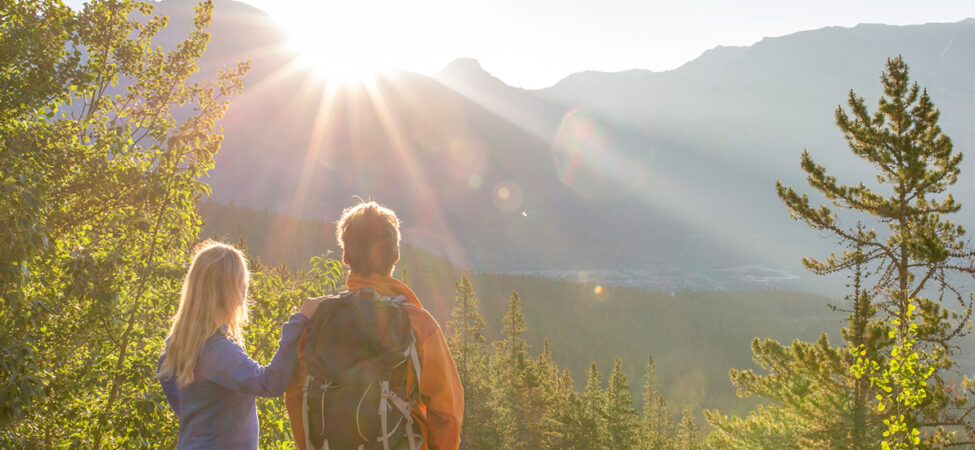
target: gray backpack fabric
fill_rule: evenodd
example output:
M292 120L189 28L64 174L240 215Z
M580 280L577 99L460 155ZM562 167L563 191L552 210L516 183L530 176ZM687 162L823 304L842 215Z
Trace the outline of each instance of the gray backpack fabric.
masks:
M420 398L416 387L408 391L406 382L408 370L413 370L419 385L421 369L404 297L380 297L369 287L356 292L346 292L322 302L310 320L305 347L307 374L303 392L303 414L306 448L336 450L349 449L418 450L423 441L411 413Z

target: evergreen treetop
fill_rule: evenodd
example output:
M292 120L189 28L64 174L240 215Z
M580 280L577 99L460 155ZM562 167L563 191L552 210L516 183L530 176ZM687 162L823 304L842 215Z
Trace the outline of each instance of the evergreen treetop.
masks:
M966 404L973 387L966 380L959 389L951 385L961 376L951 371L954 353L972 315L972 297L961 292L958 275L975 275L975 254L963 239L965 229L944 217L960 209L948 189L957 181L961 156L938 125L939 113L924 90L909 81L907 66L901 57L889 59L882 77L883 90L876 112L869 113L864 99L850 91L846 109L839 107L834 117L852 152L876 169L876 187L863 183L842 184L804 150L800 161L809 183L831 204L814 207L809 197L777 182L777 191L792 217L833 236L844 248L841 254L832 253L822 261L809 257L802 260L805 267L821 276L841 271L850 273L852 292L849 326L843 332L846 348L832 347L825 334L815 343L794 342L790 348L771 340L755 340L752 347L755 359L769 374L732 370L731 377L743 396L757 395L773 400L744 419L731 419L712 411L706 415L717 430L708 437L710 444L732 448L765 447L804 448L812 446L866 448L880 445L887 417L902 417L904 428L921 430L923 445L943 445L962 429L970 438L953 442L954 446L975 440L970 413L975 407ZM851 371L858 358L877 364L879 374L891 362L899 365L893 337L903 340L908 335L918 343L909 347L921 361L932 361L936 370L929 376L917 370L917 380L901 382L888 392L878 392L875 383L868 383L861 371ZM883 399L888 395L898 397L902 386L915 386L928 383L927 396L918 402L891 402ZM911 299L918 299L920 320L916 329L908 329ZM881 413L874 398L898 410ZM892 330L878 313L885 314L896 329ZM862 224L881 226L882 234Z

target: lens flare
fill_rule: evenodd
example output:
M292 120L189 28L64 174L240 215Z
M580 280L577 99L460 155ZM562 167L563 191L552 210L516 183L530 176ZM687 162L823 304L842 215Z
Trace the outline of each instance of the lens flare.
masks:
M622 134L620 130L608 128L590 114L577 108L566 113L552 143L552 150L554 162L561 181L582 197L589 200L609 200L618 198L639 188L642 184L648 172L640 160L627 155L625 143L615 137Z
M493 200L496 207L501 210L507 212L513 212L519 210L522 204L523 198L523 193L519 185L510 181L506 181L498 184L494 189L493 194Z
M482 177L478 174L472 174L468 179L468 184L472 189L476 189L480 187L483 183L483 181Z

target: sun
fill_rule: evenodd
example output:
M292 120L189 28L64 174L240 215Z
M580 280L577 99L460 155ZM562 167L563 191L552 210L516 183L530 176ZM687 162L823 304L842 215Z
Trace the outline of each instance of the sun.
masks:
M344 40L329 39L315 32L309 33L293 33L288 42L288 47L295 53L298 65L309 69L326 80L345 83L366 82L395 70L395 63L384 53L382 48L365 42L352 43Z
M346 81L364 81L401 73L433 74L464 51L452 37L462 34L459 23L451 18L454 11L461 7L448 0L391 1L387 0L247 0L265 9L285 35L287 51L296 55L294 67L303 66L325 78Z
M327 3L331 8L324 8L325 4L309 2L300 9L295 8L279 10L275 15L279 23L288 36L287 46L295 55L299 64L310 69L325 79L347 82L359 82L366 81L399 69L404 69L404 63L409 63L401 47L405 45L403 25L395 20L391 11L375 7L355 6L356 2L342 3Z

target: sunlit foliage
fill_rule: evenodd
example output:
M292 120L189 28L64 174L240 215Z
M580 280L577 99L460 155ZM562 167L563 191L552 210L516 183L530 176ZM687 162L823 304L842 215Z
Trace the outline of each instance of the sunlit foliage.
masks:
M889 318L890 330L887 336L896 341L890 349L888 357L882 363L868 358L865 345L854 349L856 362L851 366L851 370L857 378L867 378L876 391L876 411L889 414L883 421L887 429L883 433L881 445L884 450L913 448L920 444L920 431L914 419L919 413L918 407L922 405L928 394L928 380L935 371L935 367L914 350L917 340L916 306L913 299L909 299L906 318L908 322L906 327L901 326L900 318Z
M93 1L77 12L53 0L0 2L0 223L4 244L0 253L0 287L4 304L0 312L0 446L15 447L172 445L176 430L153 374L169 318L179 297L180 283L201 222L195 211L196 201L209 190L201 179L211 167L222 138L217 122L226 110L230 97L240 91L247 64L230 67L210 81L193 80L197 61L206 49L212 3L200 3L189 36L169 50L152 45L152 38L168 23L166 17L151 17L152 4L129 1Z

